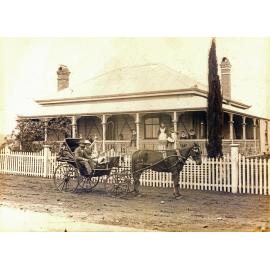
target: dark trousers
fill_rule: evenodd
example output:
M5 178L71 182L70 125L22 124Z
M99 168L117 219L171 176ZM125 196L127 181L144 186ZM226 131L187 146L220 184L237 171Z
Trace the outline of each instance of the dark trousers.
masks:
M90 175L94 167L94 164L92 160L86 160L88 161L84 160L86 161L79 161L80 164L86 168L88 174Z

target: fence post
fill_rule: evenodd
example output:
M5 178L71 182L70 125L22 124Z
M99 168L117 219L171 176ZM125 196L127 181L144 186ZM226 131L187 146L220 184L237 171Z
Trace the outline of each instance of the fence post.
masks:
M8 152L8 148L6 145L5 148L4 147L2 154L3 152L4 164L4 171L3 172L4 174L7 173L7 161L8 163L7 159L8 157L7 156Z
M44 145L44 155L43 159L44 165L43 177L46 178L48 176L49 160L49 145Z
M238 179L239 161L239 145L237 144L232 144L230 145L231 149L231 171L232 189L232 193L237 193L238 187Z

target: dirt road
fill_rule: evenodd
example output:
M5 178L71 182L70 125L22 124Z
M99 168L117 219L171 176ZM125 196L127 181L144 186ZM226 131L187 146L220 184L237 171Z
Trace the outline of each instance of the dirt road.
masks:
M0 175L0 231L6 230L55 231L130 231L144 230L165 231L269 231L270 223L270 196L254 195L243 195L209 191L187 190L182 191L183 196L182 200L175 200L172 196L172 189L142 187L143 196L139 198L130 195L126 198L114 198L105 192L103 185L98 186L92 193L61 193L55 190L52 179L6 175ZM23 220L33 219L40 218L35 227L34 221L27 227L23 227ZM12 220L11 213L17 213L17 226L7 221Z

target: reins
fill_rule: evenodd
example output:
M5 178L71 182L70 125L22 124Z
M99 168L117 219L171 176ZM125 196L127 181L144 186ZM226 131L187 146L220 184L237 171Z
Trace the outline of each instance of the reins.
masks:
M162 162L172 157L177 157L177 161L174 164L167 168L168 170L175 166L179 163L182 162L184 166L189 157L190 151L188 153L188 157L182 156L180 152L179 155L171 155L164 158L155 163L151 164L146 167L140 169L133 172L132 173L132 174L140 172L146 170L150 169L156 165L157 165ZM141 165L145 164L141 162L139 163L136 164L143 164Z

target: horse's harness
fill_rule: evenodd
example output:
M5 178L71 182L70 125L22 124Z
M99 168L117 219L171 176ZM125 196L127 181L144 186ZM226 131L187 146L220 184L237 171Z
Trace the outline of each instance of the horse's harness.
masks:
M175 166L179 163L182 163L183 165L184 166L189 157L190 156L186 157L182 155L181 154L179 150L180 149L176 149L176 155L171 155L165 158L166 161L167 158L176 157L177 157L177 159L175 163L166 169L170 169Z
M166 158L168 158L172 157L177 156L177 161L172 165L167 169L170 169L175 166L179 163L182 163L183 165L183 167L186 163L186 161L190 158L190 154L192 150L193 151L196 153L200 152L200 149L196 146L194 145L189 151L187 157L182 155L181 154L179 150L180 149L176 149L176 155L171 155ZM195 160L193 156L192 158Z
M163 157L163 159L162 159L157 162L153 164L144 164L144 162L141 163L144 165L148 165L148 166L141 169L135 171L134 173L148 169L150 169L154 166L162 162L162 161L166 161L168 159L172 157L177 157L177 159L175 163L174 163L169 167L166 169L168 170L174 167L179 163L182 163L183 165L184 166L189 157L190 156L186 157L182 155L181 154L179 150L180 149L176 149L176 155L171 155Z
M176 149L177 156L179 161L183 163L184 165L185 163L189 157L182 156L179 150L180 149Z

